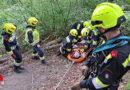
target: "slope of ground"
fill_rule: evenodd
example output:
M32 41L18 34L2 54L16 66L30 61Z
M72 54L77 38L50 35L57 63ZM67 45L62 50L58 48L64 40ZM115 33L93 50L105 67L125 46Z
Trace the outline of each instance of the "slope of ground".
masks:
M65 57L61 56L56 56L56 50L49 50L51 51L46 51L46 59L50 65L51 66L46 66L41 64L39 60L32 60L31 57L31 53L28 54L22 57L24 57L24 62L23 64L26 70L22 73L21 74L17 74L13 72L12 73L12 68L10 68L4 73L3 74L5 81L5 86L1 87L0 90L54 90L56 88L57 84L61 79L65 73L68 69L70 65L67 63L67 59ZM70 86L72 86L74 83L79 81L81 76L81 74L80 67L81 67L83 63L77 63L79 64L74 64L71 69L66 75L66 76L63 81L59 86L57 89L58 90L68 90ZM122 85L125 83L121 83L121 86L119 90L125 90ZM130 79L128 74L125 76ZM9 62L11 61L6 61ZM7 64L9 64L8 62Z

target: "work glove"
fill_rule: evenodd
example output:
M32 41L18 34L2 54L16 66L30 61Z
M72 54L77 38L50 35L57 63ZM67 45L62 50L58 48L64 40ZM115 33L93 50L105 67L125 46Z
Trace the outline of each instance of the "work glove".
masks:
M40 44L37 44L37 47L40 48L41 47Z
M77 83L71 87L71 90L80 90L81 89L80 84L80 82Z
M41 40L38 42L42 44L42 40Z
M90 71L90 70L87 66L83 65L85 66L82 66L82 75L86 77L89 75Z
M11 56L15 59L16 57L17 56L13 53Z

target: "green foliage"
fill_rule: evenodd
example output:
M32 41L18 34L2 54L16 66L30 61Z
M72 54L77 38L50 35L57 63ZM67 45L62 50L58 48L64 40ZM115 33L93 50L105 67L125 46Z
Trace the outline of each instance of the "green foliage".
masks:
M72 25L77 21L79 21L90 20L91 18L92 13L97 4L104 2L106 2L106 0L67 0L1 0L0 3L1 3L0 7L1 13L0 18L0 22L1 26L0 27L1 31L0 32L2 32L3 26L4 23L8 22L15 23L17 26L17 30L25 30L25 28L27 24L26 22L29 17L32 16L36 17L39 19L39 23L37 28L40 30L41 34L41 39L44 39L50 35L52 36L52 38L58 37L60 36L64 36L68 35L68 33ZM130 10L128 0L107 0L108 1L116 3L120 5L127 15L129 18L130 16L129 14ZM130 20L126 20L128 21L121 26L122 30L128 34L126 35L130 35L130 29L129 31L130 26L129 22ZM22 43L24 42L20 42ZM23 44L19 44L21 45Z
M130 90L130 82L128 82L128 84L124 86L125 89Z

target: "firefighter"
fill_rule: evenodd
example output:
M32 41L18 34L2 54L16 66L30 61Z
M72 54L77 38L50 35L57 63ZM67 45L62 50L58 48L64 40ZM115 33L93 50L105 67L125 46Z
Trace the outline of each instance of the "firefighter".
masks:
M39 59L40 58L41 63L47 65L48 65L48 64L45 59L44 52L40 44L41 42L42 44L42 40L40 40L40 37L39 32L36 28L38 21L35 17L30 17L28 20L28 24L26 28L25 41L27 41L27 42L31 44L29 45L31 45L33 50L32 54L32 58L35 59Z
M60 53L66 56L71 52L73 45L77 43L78 39L77 41L77 37L78 33L76 29L71 29L68 36L63 40L62 45L60 48Z
M82 68L83 74L87 74L84 76L88 75L91 66L92 67L93 67L97 61L97 65L94 67L98 67L94 75L93 73L93 77L91 72L90 74L92 77L87 78L82 81L75 84L71 89L74 90L79 90L82 88L89 88L89 90L118 90L118 88L120 80L123 76L130 68L130 47L129 42L130 38L124 35L119 29L120 25L126 20L126 17L124 13L120 7L116 4L106 2L98 5L97 6L92 15L91 22L93 26L97 27L100 33L100 36L102 36L106 38L106 43L102 44L103 45L97 47L93 52L92 56L89 56L88 60L84 65Z
M19 46L15 36L16 36L15 33L16 27L17 26L11 23L7 23L5 24L4 25L4 29L3 27L4 31L2 32L2 36L4 47L5 45L5 49L8 55L10 55L15 59L14 62L13 68L14 72L19 73L21 73L24 69L21 65L22 60L22 56L21 55Z
M98 36L97 32L91 29L91 30L88 28L83 28L82 32L81 30L81 35L85 38L87 39L88 48L92 48L96 46L97 44Z
M79 43L81 40L81 32L83 28L88 27L91 25L90 22L91 21L79 21L75 23L71 28L72 29L76 29L78 32L78 37L77 35L78 39Z

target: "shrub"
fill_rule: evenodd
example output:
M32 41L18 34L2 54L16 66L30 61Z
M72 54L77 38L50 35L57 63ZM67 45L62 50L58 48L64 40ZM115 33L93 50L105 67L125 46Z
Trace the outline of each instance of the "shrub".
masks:
M25 31L25 28L27 24L27 19L31 16L37 17L39 19L38 30L40 30L41 39L44 39L50 35L51 35L52 39L53 39L60 36L66 37L64 36L68 35L70 28L76 21L79 21L90 20L91 18L92 13L97 4L104 2L106 2L106 0L67 0L2 0L0 1L1 5L1 9L0 10L2 11L0 17L0 21L1 27L0 25L1 33L3 26L3 24L7 22L11 22L16 24L18 28L16 29ZM117 0L107 0L108 1L116 3L120 5L127 15L128 17L129 18L130 16L129 11L130 13L130 8L128 8L129 5L128 0L127 1L121 0L117 2ZM129 27L130 29L129 19L121 26L121 28L128 36L130 32ZM23 41L18 43L20 43L21 46L23 42ZM17 36L19 36L18 34Z

